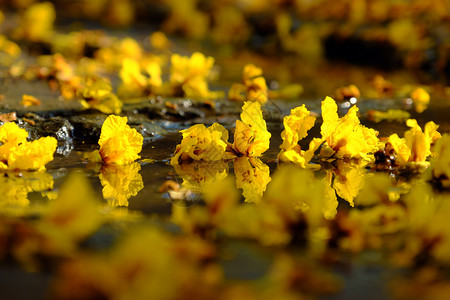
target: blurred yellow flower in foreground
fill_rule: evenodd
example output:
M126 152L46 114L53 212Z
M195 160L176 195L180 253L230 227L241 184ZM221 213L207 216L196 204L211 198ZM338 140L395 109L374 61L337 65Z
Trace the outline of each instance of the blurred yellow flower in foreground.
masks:
M351 158L361 158L367 160L373 160L373 153L377 151L380 147L380 143L378 137L378 133L375 129L368 128L360 124L360 121L357 115L358 107L353 106L344 117L339 118L337 111L338 108L333 98L327 97L322 103L322 113L323 123L321 127L321 133L325 143L323 148L321 154L329 155L328 150L338 158L346 157Z
M0 169L8 169L12 170L16 169L25 170L45 170L45 165L49 162L53 160L53 155L57 146L57 140L52 137L44 137L34 141L28 142L27 140L28 134L26 130L19 128L13 121L0 126Z
M127 124L127 117L123 117L112 115L110 115L105 121L102 126L100 138L98 144L100 145L100 149L93 152L88 155L89 160L96 162L102 162L106 164L117 164L122 165L131 163L140 158L139 154L142 150L143 138L141 134L135 129L130 128Z
M103 194L103 198L107 200L110 206L128 206L128 199L133 196L136 196L139 191L143 189L144 186L142 177L139 173L141 168L139 163L135 162L130 164L124 165L111 164L103 165L100 171L100 176L99 174L100 181L103 187L102 192Z

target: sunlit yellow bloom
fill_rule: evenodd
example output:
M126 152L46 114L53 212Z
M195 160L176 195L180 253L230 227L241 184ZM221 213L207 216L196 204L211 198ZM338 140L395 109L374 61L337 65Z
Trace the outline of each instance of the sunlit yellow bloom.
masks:
M444 134L441 139L437 141L434 147L434 150L436 154L431 161L431 167L432 177L440 181L445 188L450 187L450 134Z
M267 131L266 123L262 116L261 105L257 102L251 102L249 101L244 103L241 115L240 113L241 120L236 120L236 127L234 137L234 142L233 146L235 151L246 156L261 156L269 147L271 134Z
M431 153L430 149L432 144L441 137L440 133L437 131L438 125L431 121L425 124L425 128L423 132L421 128L414 119L409 119L406 123L408 127L412 128L404 133L406 143L409 149L411 149L412 155L411 161L419 162L423 162Z
M236 179L236 186L243 189L243 195L246 202L253 203L260 203L264 192L267 185L271 180L269 167L260 160L260 159L253 157L239 157L234 160L234 168Z
M207 84L208 77L214 64L214 57L205 57L202 53L196 52L190 57L174 54L171 56L170 83L176 97L182 91L182 96L196 98L216 98L221 95L210 91Z
M139 154L141 152L143 141L142 135L127 125L127 117L121 117L113 115L110 115L105 121L102 126L100 138L98 143L100 147L99 153L104 163L109 164L117 164L121 165L131 163L140 157Z
M53 160L53 155L57 146L57 140L52 137L45 137L34 141L28 142L26 139L28 134L24 129L20 129L15 123L10 122L5 124L0 127L0 169L8 169L12 170L16 169L25 170L44 170L47 163Z
M377 123L383 120L393 121L391 120L400 121L404 121L410 118L410 114L406 111L397 109L390 109L385 112L381 111L373 110L368 111L368 118Z
M31 41L48 41L51 36L53 32L53 23L56 17L54 6L49 2L45 2L41 3L36 3L27 8L22 17L19 25L16 29L14 33L16 38L21 39L27 39Z
M280 145L281 150L278 156L278 161L289 162L293 162L303 167L308 167L313 165L308 164L311 159L314 155L314 153L318 148L322 142L321 139L314 139L310 144L310 148L306 152L301 150L301 148L298 142L307 136L307 131L313 127L316 119L313 115L312 117L304 105L303 106L292 109L290 115L284 117L283 122L285 128L281 135L283 142L281 146Z
M410 119L405 123L412 128L404 133L404 138L399 138L397 134L393 134L389 137L388 141L392 146L396 153L397 157L397 162L400 166L404 166L409 162L420 163L424 163L428 156L432 155L431 149L431 145L435 143L441 136L437 129L439 126L431 121L425 124L425 129L423 132L421 128L414 119Z
M119 88L118 92L119 96L134 97L141 96L143 92L147 86L147 79L141 72L141 68L137 60L129 58L125 58L122 62L122 67L119 73L120 78L122 82Z
M230 100L241 101L245 99L247 101L258 102L262 104L266 103L268 99L268 90L267 85L265 79L262 75L262 69L252 64L247 64L244 68L242 77L243 81L243 85L239 84L233 84L229 91L228 96Z
M123 104L121 100L113 93L111 85L109 81L103 78L95 78L87 77L84 82L84 87L77 92L79 96L81 96L80 102L84 108L96 109L106 114L120 114Z
M26 107L35 106L39 106L41 103L41 101L37 98L31 95L26 95L25 93L22 97L21 105L25 106Z
M321 127L321 131L322 137L325 141L327 146L331 148L335 153L336 157L362 158L366 160L373 160L373 153L377 151L380 147L380 143L377 137L378 133L375 129L368 128L360 124L360 121L357 115L358 108L354 105L343 118L339 118L337 112L337 106L334 100L327 96L326 98L322 103L322 113L323 123Z
M430 96L426 90L420 87L418 87L411 92L411 98L413 101L416 111L419 113L423 112L427 107L430 101Z
M187 129L181 131L183 136L181 143L176 148L175 154L171 160L171 164L177 164L181 161L190 160L194 160L215 161L233 157L230 154L225 152L228 144L228 131L220 124L215 123L208 128L202 124L197 124Z
M102 191L104 199L106 199L111 206L128 206L128 199L133 196L136 196L139 191L143 189L144 186L142 177L139 173L141 168L139 163L134 162L130 164L124 165L111 164L103 165L100 171L99 179L103 187Z

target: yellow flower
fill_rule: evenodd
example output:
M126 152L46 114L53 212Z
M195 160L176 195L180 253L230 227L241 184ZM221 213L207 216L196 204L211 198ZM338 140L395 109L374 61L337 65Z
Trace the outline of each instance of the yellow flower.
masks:
M16 29L14 33L15 37L19 39L27 39L34 42L39 41L49 41L53 32L53 23L56 17L54 6L49 2L45 2L41 3L36 3L28 7L21 18L19 26Z
M21 129L14 123L10 122L5 124L0 127L0 169L8 169L12 170L16 169L25 170L45 170L45 165L53 159L53 155L57 146L57 140L52 137L45 137L34 141L28 142L26 139L28 135L25 129Z
M161 50L159 51L167 50L169 49L171 44L170 41L164 33L160 31L154 31L150 36L150 43L152 47L156 50Z
M420 87L418 87L411 92L411 98L413 101L415 108L418 113L422 113L427 107L430 101L430 96L426 90Z
M437 131L438 125L431 121L425 124L425 128L423 132L421 128L415 119L409 119L406 123L408 127L411 127L411 129L405 132L404 137L405 135L406 144L412 153L412 158L411 156L410 161L419 162L423 162L431 153L430 149L432 144L441 137L440 133Z
M267 185L271 181L269 167L265 164L259 159L254 157L239 157L234 160L234 168L236 179L236 186L243 189L243 195L245 199L245 202L254 203L260 203L265 190Z
M22 98L21 105L22 105L26 107L33 106L39 106L41 103L41 101L37 98L31 95L28 95L24 94L23 96L22 94Z
M436 154L432 159L431 162L432 177L440 181L444 187L449 188L450 186L450 134L444 134L441 139L438 140L435 145L434 150Z
M12 58L17 58L21 53L21 49L19 45L7 39L7 37L3 35L0 35L0 53L4 52Z
M122 67L119 73L120 78L122 82L118 89L119 96L132 97L138 97L142 95L147 86L147 79L141 72L141 68L137 60L130 58L124 58L122 62Z
M390 109L386 111L386 112L374 110L370 110L368 111L368 115L369 119L377 123L383 121L381 120L386 120L390 121L394 120L397 121L403 121L410 118L410 114L406 111L397 109Z
M305 168L309 167L315 166L308 164L314 155L314 153L318 148L322 142L321 139L313 139L310 144L310 148L306 152L301 150L301 148L298 142L307 136L307 131L313 127L316 119L313 115L312 117L304 105L303 106L292 109L290 115L284 117L283 122L285 130L280 134L283 141L281 147L280 145L281 150L278 156L278 160L284 162L293 162Z
M366 160L373 160L373 153L377 151L380 147L380 143L377 137L378 133L376 130L361 125L357 115L358 108L354 105L343 118L339 118L337 112L337 106L334 100L327 96L326 98L322 103L322 113L323 123L321 127L321 134L327 146L332 149L338 158L344 157L353 158L362 158Z
M243 155L252 157L253 156L261 156L269 147L271 134L267 130L266 123L263 118L260 103L247 101L244 104L240 115L241 119L236 121L236 127L234 137L234 142L233 147L235 151Z
M252 64L247 64L243 70L243 84L233 84L230 89L228 95L228 99L236 101L241 101L245 100L247 101L258 102L262 104L266 103L268 99L268 90L267 85L265 79L262 75L262 69Z
M207 84L208 76L210 75L214 62L214 57L205 57L202 53L194 52L191 57L183 56L174 53L171 57L170 83L173 90L172 93L175 96L182 96L196 98L216 98L221 96L221 93L210 92Z
M121 117L113 115L110 115L105 121L102 126L100 138L98 143L100 147L99 153L102 159L105 164L117 164L122 165L131 163L141 156L137 155L141 152L143 141L142 135L127 125L127 117Z
M228 144L228 131L220 124L215 123L207 128L202 124L197 124L187 129L181 131L183 136L181 143L176 148L175 154L170 161L172 165L177 164L181 161L192 160L215 161L233 157L230 153L226 153L226 149Z
M95 109L100 111L106 114L120 114L123 104L117 96L113 93L111 84L107 79L103 78L97 78L87 77L84 81L84 87L77 91L78 95L83 98L79 101L85 109Z
M110 164L102 166L99 177L101 183L103 187L102 192L103 198L107 200L110 206L128 206L128 199L133 196L136 196L139 191L143 189L144 186L142 177L139 173L141 168L139 164L135 162L130 164L124 165Z

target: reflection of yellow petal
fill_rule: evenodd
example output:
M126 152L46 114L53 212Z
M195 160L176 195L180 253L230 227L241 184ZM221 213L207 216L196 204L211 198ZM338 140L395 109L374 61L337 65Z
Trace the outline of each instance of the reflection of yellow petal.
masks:
M99 176L101 183L103 187L102 191L104 199L106 199L111 206L128 206L128 199L132 196L136 196L139 191L142 190L144 186L142 177L139 173L140 169L140 164L135 162L127 165L106 165L102 166L100 175Z
M188 163L177 164L173 165L177 174L183 179L182 185L187 189L192 191L198 193L202 192L205 186L214 186L214 184L220 182L228 176L228 162L221 160L217 161L195 161Z
M342 198L349 202L352 207L354 205L353 200L358 194L361 189L364 185L366 173L364 166L352 163L346 163L343 161L338 161L338 168L334 171L336 175L333 183L333 187L338 195Z
M4 214L5 208L24 207L29 205L28 194L32 192L40 192L44 196L47 191L53 189L53 177L49 174L45 172L25 172L19 177L12 174L5 176L0 176L0 193L2 196L0 200L0 207L2 207Z
M265 164L259 159L254 157L250 158L245 157L241 157L234 160L234 167L236 179L236 186L243 189L243 194L246 202L255 203L260 203L262 197L267 185L270 181L270 172L269 167Z

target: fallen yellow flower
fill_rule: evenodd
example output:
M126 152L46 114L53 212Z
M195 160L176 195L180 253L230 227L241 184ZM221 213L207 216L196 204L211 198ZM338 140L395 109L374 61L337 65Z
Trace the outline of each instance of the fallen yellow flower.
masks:
M135 129L130 128L127 124L127 117L123 117L112 115L110 115L105 121L102 126L100 138L98 144L100 145L100 149L93 152L88 156L89 160L96 162L102 162L106 164L117 164L122 165L131 163L140 158L139 153L141 152L143 141L142 135Z
M349 109L348 113L340 119L337 113L338 108L334 100L327 96L322 103L322 113L323 123L321 127L321 131L322 137L325 142L321 152L322 155L330 156L334 154L338 158L361 158L367 160L373 160L373 153L380 149L381 145L378 138L378 131L361 125L357 113L359 109L355 106Z
M6 169L13 170L17 169L22 170L45 170L45 165L49 162L53 160L53 155L57 146L57 140L53 137L44 137L34 141L28 142L27 139L28 135L27 131L18 127L15 123L10 122L0 126L0 169Z
M241 120L236 120L236 127L234 137L234 142L233 147L236 152L246 156L261 156L269 147L271 134L267 131L266 123L263 117L260 103L248 101L244 103L241 115L240 113Z

